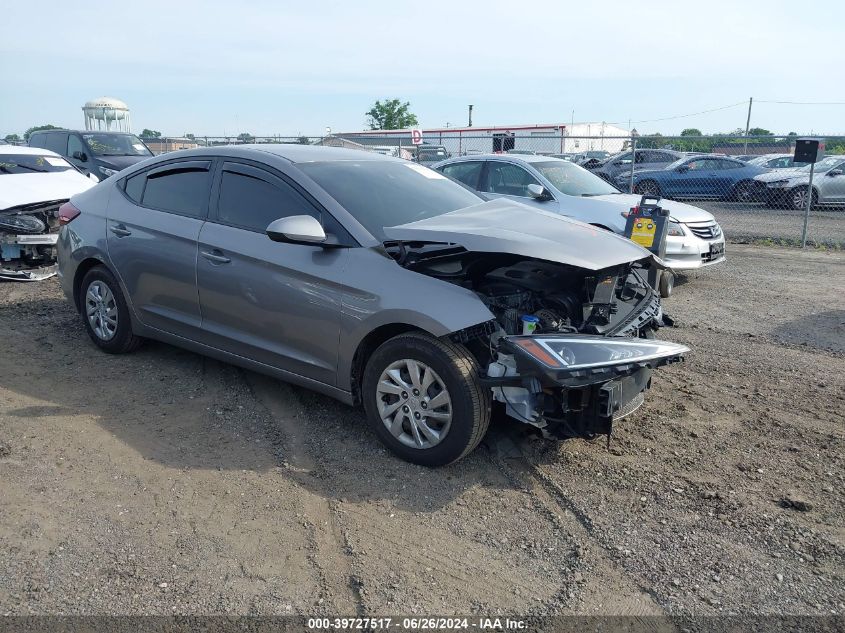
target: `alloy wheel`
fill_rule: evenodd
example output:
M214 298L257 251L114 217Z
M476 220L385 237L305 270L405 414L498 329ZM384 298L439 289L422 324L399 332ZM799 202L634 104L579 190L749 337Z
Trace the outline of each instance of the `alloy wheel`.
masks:
M99 280L95 280L88 287L85 298L86 315L92 330L98 338L104 341L109 341L116 335L118 323L118 311L113 293L105 283Z
M400 442L414 449L427 449L437 445L446 437L452 422L452 403L450 395L443 381L437 373L423 362L411 359L401 359L390 364L382 373L378 381L376 399L379 415L386 428Z

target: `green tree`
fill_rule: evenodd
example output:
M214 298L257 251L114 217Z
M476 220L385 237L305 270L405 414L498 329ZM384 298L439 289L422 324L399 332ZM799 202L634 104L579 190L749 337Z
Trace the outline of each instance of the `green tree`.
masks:
M688 128L681 131L683 132L679 135L684 136L703 136L702 132L696 128Z
M308 137L304 136L299 136L298 139L298 143L301 144L306 145L310 144L310 140Z
M140 137L145 138L159 138L162 136L160 131L148 129L149 128L144 128L144 130L140 133Z
M772 132L768 130L763 128L756 127L754 128L750 128L748 132L748 136L767 136L772 134Z
M34 132L43 130L62 129L61 127L50 124L43 125L31 127L25 131L24 135L24 139L28 141L30 135Z
M5 136L5 140L10 143L15 143L20 141L21 140L19 136L18 135L13 133L14 134L8 134Z
M245 133L241 133L237 136L237 140L243 143L250 143L254 141L255 137L249 133L243 132Z
M417 125L418 121L417 117L409 111L410 106L409 102L401 103L399 99L384 100L384 102L376 101L371 109L365 113L368 118L367 122L371 129L376 130L388 130L405 129Z
M186 133L184 134L185 138L192 140L195 140L195 135L191 133Z

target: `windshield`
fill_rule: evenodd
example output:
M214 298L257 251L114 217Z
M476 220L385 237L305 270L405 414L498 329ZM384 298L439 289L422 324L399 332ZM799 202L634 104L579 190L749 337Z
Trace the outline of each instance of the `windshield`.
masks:
M151 156L151 153L137 136L128 134L91 133L89 134L83 134L83 138L94 155L101 156Z
M532 167L536 169L557 189L564 194L576 196L593 196L620 193L617 189L595 174L573 163L565 161L551 161L540 163L531 163Z
M482 203L483 199L438 172L412 162L396 162L384 160L369 160L357 161L340 161L304 163L297 166L330 195L378 239L385 240L383 229L440 215L462 208Z
M823 173L839 165L845 157L841 156L831 156L825 158L821 161L816 163L814 169L814 173ZM805 166L800 168L799 171L809 172L810 168L810 163Z
M0 154L0 175L11 174L37 173L58 172L70 170L74 168L66 161L58 156L53 156L26 154Z

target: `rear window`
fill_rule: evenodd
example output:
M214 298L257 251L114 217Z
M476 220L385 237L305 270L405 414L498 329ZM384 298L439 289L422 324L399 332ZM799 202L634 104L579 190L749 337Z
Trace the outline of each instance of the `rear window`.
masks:
M55 172L61 172L74 169L71 165L62 158L55 156L24 154L0 154L0 175L15 174L25 174Z
M147 175L142 200L142 205L156 209L196 217L200 217L204 215L210 187L210 174L208 169L189 167L187 168L178 168L163 172Z

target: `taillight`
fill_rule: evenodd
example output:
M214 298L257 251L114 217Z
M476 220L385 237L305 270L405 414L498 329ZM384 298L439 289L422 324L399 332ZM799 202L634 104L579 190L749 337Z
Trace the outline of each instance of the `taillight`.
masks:
M60 226L63 226L69 223L81 214L80 210L68 201L59 207L58 218Z

